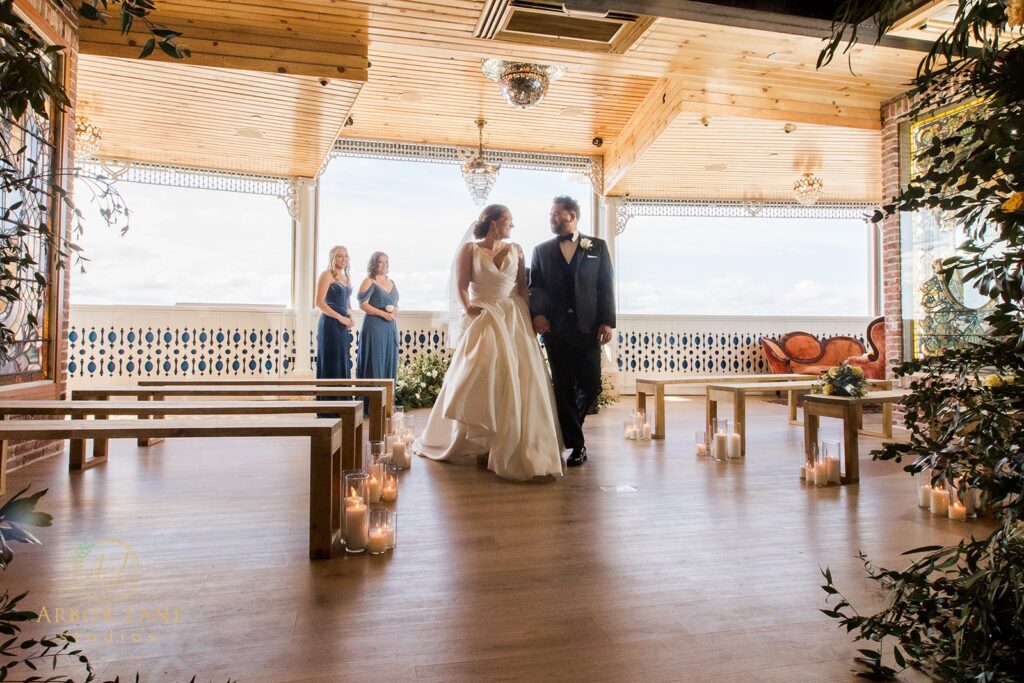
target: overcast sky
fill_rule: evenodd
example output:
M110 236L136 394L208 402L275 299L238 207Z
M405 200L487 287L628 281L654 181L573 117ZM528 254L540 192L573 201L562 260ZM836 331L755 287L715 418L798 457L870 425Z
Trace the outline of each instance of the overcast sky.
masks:
M867 315L867 239L863 222L750 218L633 218L618 242L619 307L622 313L793 315ZM131 229L123 238L102 224L93 207L85 207L89 220L82 244L90 261L85 275L73 274L72 302L121 304L228 303L287 305L289 300L290 221L282 201L271 197L121 183L120 190L131 210ZM441 307L454 247L479 211L470 198L456 165L338 158L321 177L319 266L333 244L345 244L352 256L353 280L362 277L371 251L386 250L405 310L429 310ZM489 201L508 204L514 216L513 240L522 244L529 260L534 245L550 237L547 217L552 196L570 193L583 207L582 225L590 226L591 204L589 184L575 182L558 173L502 169Z

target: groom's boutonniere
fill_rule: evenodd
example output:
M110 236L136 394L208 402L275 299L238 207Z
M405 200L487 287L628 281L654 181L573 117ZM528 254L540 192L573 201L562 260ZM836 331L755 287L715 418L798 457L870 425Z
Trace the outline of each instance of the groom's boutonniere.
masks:
M585 252L589 252L593 245L593 241L587 237L581 237L579 241L579 245L581 249Z

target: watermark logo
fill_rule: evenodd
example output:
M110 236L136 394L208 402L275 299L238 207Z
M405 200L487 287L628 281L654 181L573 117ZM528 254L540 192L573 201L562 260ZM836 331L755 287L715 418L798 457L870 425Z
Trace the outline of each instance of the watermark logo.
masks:
M81 589L86 600L97 603L122 603L128 601L136 594L142 573L139 559L133 547L123 540L109 537L80 543L76 550L73 564L74 574L73 582Z

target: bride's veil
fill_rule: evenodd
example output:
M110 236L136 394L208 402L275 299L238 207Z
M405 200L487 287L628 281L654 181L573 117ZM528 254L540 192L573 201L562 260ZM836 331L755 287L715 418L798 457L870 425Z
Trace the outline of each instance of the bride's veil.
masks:
M474 229L477 221L473 220L456 246L449 271L446 287L446 300L441 322L445 325L447 330L446 337L448 348L455 348L463 330L465 319L465 313L458 293L457 263L464 245L472 241L474 237Z

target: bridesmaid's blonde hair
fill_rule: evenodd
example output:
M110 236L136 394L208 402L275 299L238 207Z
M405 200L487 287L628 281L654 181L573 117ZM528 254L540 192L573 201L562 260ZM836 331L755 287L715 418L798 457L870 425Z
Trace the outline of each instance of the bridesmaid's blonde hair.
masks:
M330 249L328 260L328 269L336 280L337 276L337 272L335 268L335 260L338 253L343 250L347 253L347 248L338 244ZM346 278L350 279L350 266L347 264L343 271Z

